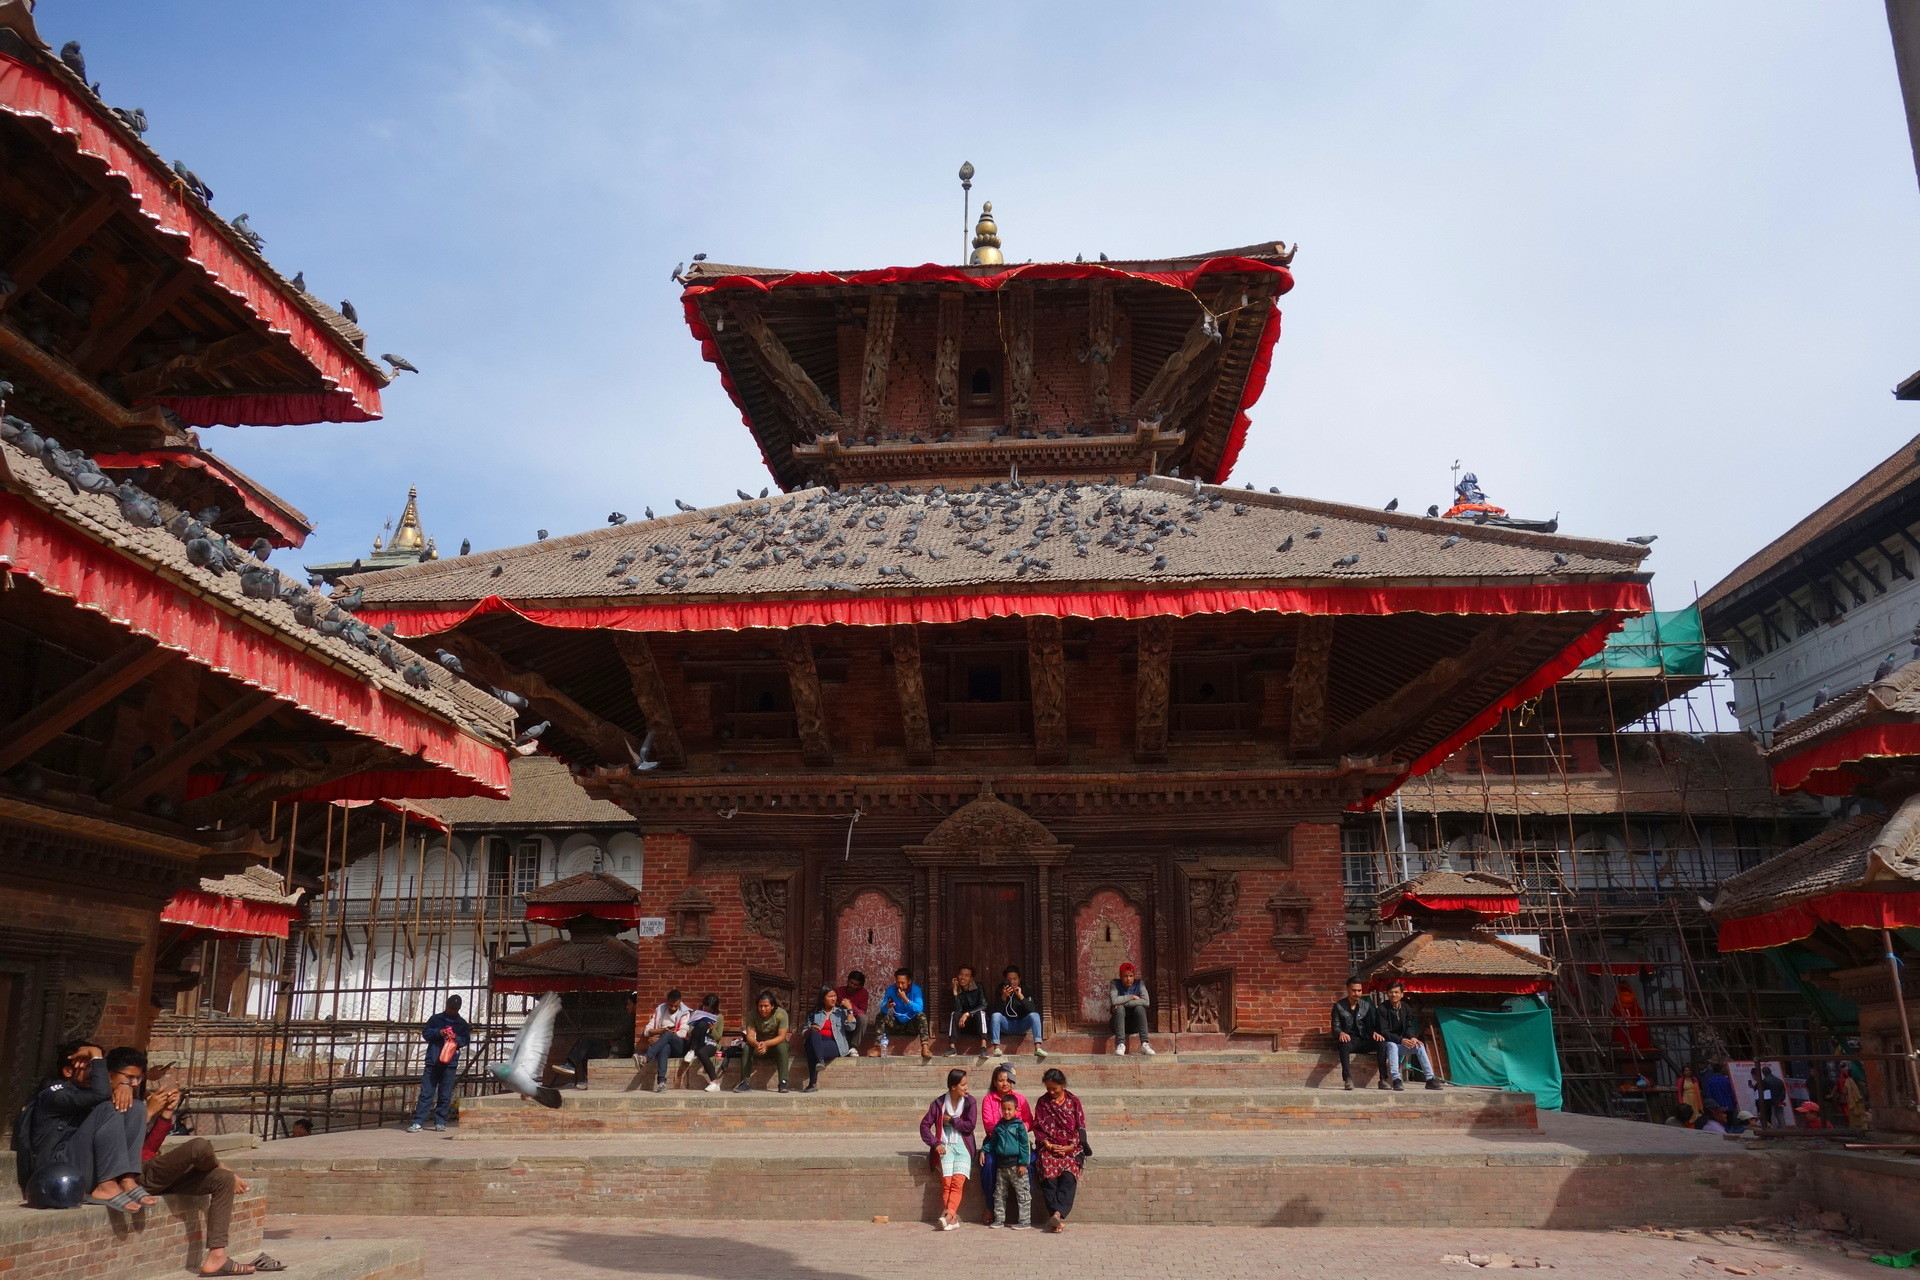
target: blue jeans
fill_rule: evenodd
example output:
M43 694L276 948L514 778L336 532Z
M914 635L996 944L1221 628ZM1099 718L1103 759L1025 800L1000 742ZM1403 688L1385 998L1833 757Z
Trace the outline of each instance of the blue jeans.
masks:
M434 1123L444 1126L448 1119L457 1071L457 1056L454 1062L446 1063L430 1060L424 1069L419 1096L412 1123L418 1125L425 1124L431 1107Z
M1386 1045L1387 1074L1393 1079L1401 1079L1401 1060L1403 1056L1417 1064L1423 1076L1429 1080L1434 1077L1427 1049L1423 1043L1417 1041L1414 1047L1410 1049L1395 1040L1387 1040Z
M1004 1032L1011 1029L1016 1037L1022 1034L1030 1034L1035 1045L1041 1044L1044 1038L1041 1016L1036 1012L1011 1020L1002 1013L996 1012L991 1015L991 1044L999 1047Z

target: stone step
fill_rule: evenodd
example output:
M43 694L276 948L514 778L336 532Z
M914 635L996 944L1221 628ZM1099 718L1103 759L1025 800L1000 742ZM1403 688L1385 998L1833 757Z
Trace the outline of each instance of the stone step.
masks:
M31 1209L10 1204L0 1209L0 1272L9 1280L78 1280L82 1278L178 1275L184 1267L197 1266L202 1250L205 1197L164 1196L160 1203L135 1216L93 1207L58 1210ZM266 1204L261 1185L257 1182L249 1192L236 1198L230 1234L230 1251L246 1259L261 1247Z
M1631 1122L1542 1113L1542 1132L1196 1131L1145 1133L1089 1128L1093 1151L1080 1185L1075 1221L1156 1224L1602 1228L1650 1222L1705 1227L1791 1210L1808 1191L1807 1152L1763 1151L1715 1136ZM241 1166L271 1178L276 1210L313 1214L402 1214L829 1221L932 1221L940 1191L924 1150L913 1138L839 1135L824 1127L809 1134L630 1136L597 1140L521 1138L461 1142L385 1129L274 1143L246 1156ZM970 1179L962 1212L977 1220L983 1205L977 1179Z
M427 1248L421 1241L406 1239L364 1239L356 1240L277 1240L268 1242L264 1251L287 1266L283 1273L273 1273L283 1280L425 1280ZM182 1274L179 1268L152 1272L152 1280L172 1279ZM238 1261L250 1262L259 1250L231 1253Z
M1338 1057L1302 1052L1222 1052L1140 1055L1050 1053L1044 1061L1027 1054L1010 1057L938 1056L924 1064L916 1054L838 1059L821 1069L820 1090L847 1088L875 1089L900 1084L929 1092L942 1088L950 1068L967 1068L977 1092L984 1089L994 1067L1004 1062L1013 1067L1023 1093L1038 1095L1044 1070L1057 1067L1066 1074L1071 1089L1110 1087L1316 1087L1339 1082ZM650 1092L655 1078L651 1063L639 1065L625 1058L588 1061L588 1091ZM702 1090L708 1081L701 1067L683 1060L669 1065L669 1089ZM1371 1062L1354 1061L1354 1080L1370 1088L1376 1076ZM756 1085L772 1081L775 1068L760 1062L752 1075ZM789 1080L805 1082L805 1062L796 1056ZM737 1062L726 1070L722 1081L728 1088L738 1082Z
M567 1090L560 1110L547 1109L516 1094L462 1100L457 1135L462 1141L511 1135L549 1136L663 1132L810 1132L825 1127L837 1132L914 1134L935 1090L898 1088L784 1094L685 1091L620 1093ZM1087 1089L1077 1091L1092 1123L1103 1128L1150 1130L1321 1129L1357 1127L1414 1131L1474 1129L1532 1130L1537 1117L1530 1094L1484 1089L1427 1090L1417 1087L1401 1093L1293 1087L1190 1089Z

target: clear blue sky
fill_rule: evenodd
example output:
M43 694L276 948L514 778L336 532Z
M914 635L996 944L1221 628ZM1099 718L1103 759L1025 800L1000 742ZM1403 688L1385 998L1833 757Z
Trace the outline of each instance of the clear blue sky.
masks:
M425 371L390 388L380 424L207 431L207 439L319 522L304 560L356 555L417 483L428 530L449 553L467 536L479 549L599 525L608 511L717 501L768 482L754 448L682 322L670 269L700 250L720 261L835 269L954 259L959 241L958 163L978 166L974 197L993 199L1010 259L1174 254L1279 238L1301 245L1275 369L1235 479L1352 502L1442 503L1455 457L1518 515L1560 514L1569 533L1663 535L1652 561L1660 603L1675 607L1920 429L1920 406L1894 403L1888 389L1920 365L1919 203L1881 5L1769 3L1015 4L536 3L42 0L37 21L51 43L79 37L108 102L146 108L160 153L184 159L267 238L271 259L329 299L352 298L376 350L401 352Z

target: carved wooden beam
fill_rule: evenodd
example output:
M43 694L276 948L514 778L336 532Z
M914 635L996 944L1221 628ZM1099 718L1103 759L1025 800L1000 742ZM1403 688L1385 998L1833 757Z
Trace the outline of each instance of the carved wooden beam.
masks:
M11 769L113 699L180 656L173 650L160 648L153 640L142 637L132 641L0 730L0 773Z
M1293 755L1311 757L1320 755L1326 728L1326 698L1328 673L1335 619L1322 615L1307 615L1299 620L1291 678L1288 744Z
M957 293L942 293L938 296L936 325L934 430L938 433L955 431L958 425L958 384L959 346L964 319L965 296Z
M70 363L90 377L111 366L128 344L174 305L200 278L199 267L179 262L152 281L144 291L112 318L94 329L73 352Z
M111 216L115 201L102 190L79 204L67 217L48 229L14 256L6 268L15 286L11 292L0 295L0 312L27 294L52 270L65 260Z
M1062 764L1067 761L1065 672L1061 619L1054 616L1034 615L1027 618L1031 711L1035 741L1035 762L1044 765Z
M170 785L196 763L204 759L274 712L281 705L275 695L257 690L240 697L190 730L186 735L120 781L109 786L100 793L101 802L115 806L135 804Z
M403 768L415 758L402 755L382 743L343 744L332 748L328 759L299 765L231 787L180 805L180 820L188 825L203 826L237 817L249 810L296 791L301 791L375 768Z
M860 429L863 434L879 433L882 428L881 418L893 348L893 339L898 307L897 295L881 294L872 299L867 314L859 411Z
M1110 376L1110 364L1114 351L1114 296L1111 281L1094 281L1089 288L1088 342L1086 360L1093 415L1102 421L1113 416Z
M535 711L565 733L589 746L603 763L631 764L629 735L618 726L593 713L537 673L516 669L484 644L456 632L444 638L444 645L459 655L469 677L526 697Z
M156 439L165 439L174 434L168 425L163 408L154 404L132 411L113 399L64 359L41 348L12 327L0 324L0 359L29 374L108 427L150 431Z
M1179 394L1190 372L1215 345L1206 332L1203 316L1196 320L1182 344L1155 373L1148 386L1136 402L1135 412L1144 418L1156 412L1166 413L1171 419L1170 407Z
M613 631L612 635L616 649L628 672L632 692L653 736L652 755L668 767L684 767L685 754L665 688L647 637L638 632Z
M1515 615L1486 626L1460 653L1443 657L1391 695L1357 715L1334 734L1332 754L1350 754L1404 735L1405 727L1420 724L1490 666L1527 641L1543 623L1538 615Z
M1029 288L1014 286L1003 291L1006 305L1006 323L1005 346L1008 425L1016 428L1031 427L1034 421L1032 402L1034 378L1033 356L1034 294Z
M1135 757L1146 762L1165 760L1167 750L1172 620L1165 617L1150 617L1141 621L1137 639L1137 656L1135 682L1136 700L1136 732Z
M808 435L817 436L825 432L843 430L845 422L807 372L791 355L784 344L758 313L748 307L735 307L731 314L747 334L764 365L770 381L789 402Z
M804 632L788 631L782 635L783 656L787 668L803 762L816 766L832 764L832 755L826 724L819 678L811 644Z
M908 763L918 765L932 764L933 746L922 662L917 630L912 625L895 625L888 630L893 660L895 686L901 712Z
M196 352L180 354L143 369L125 375L122 379L123 393L131 400L149 397L169 387L179 375L210 372L267 346L269 341L265 335L249 330L214 342Z

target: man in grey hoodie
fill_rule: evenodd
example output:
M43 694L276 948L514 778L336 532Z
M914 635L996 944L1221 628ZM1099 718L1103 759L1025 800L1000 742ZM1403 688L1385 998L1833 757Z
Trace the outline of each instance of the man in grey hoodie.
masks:
M1141 1053L1152 1056L1156 1051L1151 1047L1148 1013L1150 998L1146 983L1131 962L1121 963L1117 977L1110 982L1109 991L1114 1039L1114 1055L1124 1055L1127 1051L1127 1041L1129 1033L1138 1035Z

